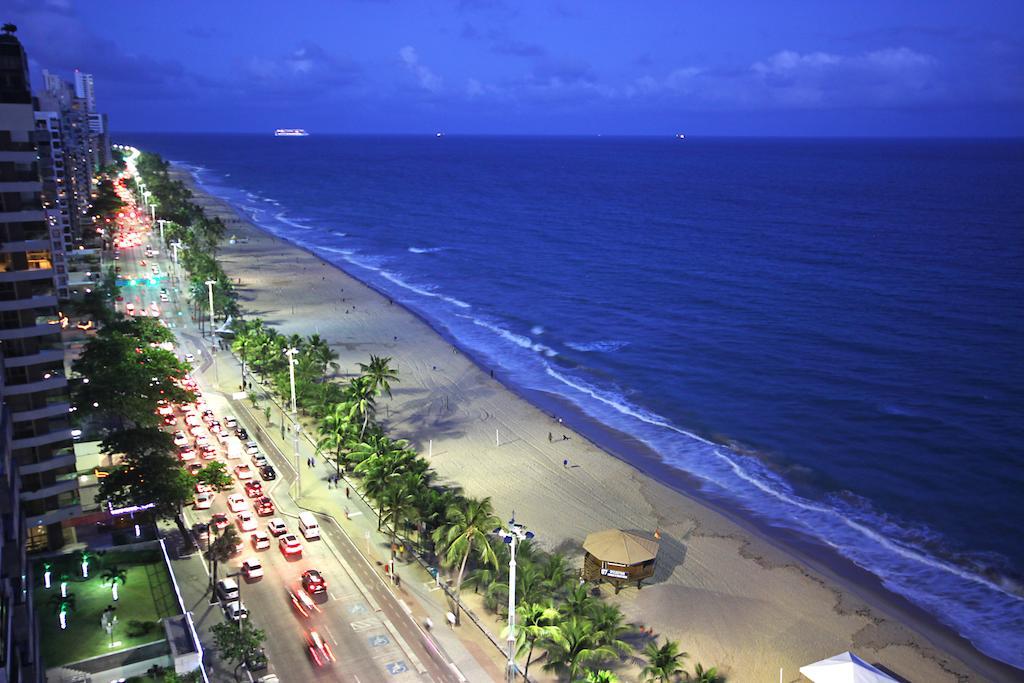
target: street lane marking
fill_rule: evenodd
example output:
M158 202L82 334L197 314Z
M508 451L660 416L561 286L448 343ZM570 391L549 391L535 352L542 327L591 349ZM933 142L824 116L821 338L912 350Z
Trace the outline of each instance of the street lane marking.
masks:
M324 626L326 632L327 632L331 639L335 644L339 644L337 639L333 634L328 626Z
M355 621L350 623L351 628L356 632L363 631L378 627L379 623L377 619L363 619L365 620Z

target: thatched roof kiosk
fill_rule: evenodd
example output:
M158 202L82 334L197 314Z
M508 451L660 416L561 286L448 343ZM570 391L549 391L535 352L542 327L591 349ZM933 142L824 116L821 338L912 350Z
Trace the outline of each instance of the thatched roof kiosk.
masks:
M583 544L585 554L582 578L587 581L607 581L614 584L616 594L624 583L636 581L638 589L642 587L642 580L654 574L656 557L659 549L659 541L636 534L616 529L611 529L589 534Z

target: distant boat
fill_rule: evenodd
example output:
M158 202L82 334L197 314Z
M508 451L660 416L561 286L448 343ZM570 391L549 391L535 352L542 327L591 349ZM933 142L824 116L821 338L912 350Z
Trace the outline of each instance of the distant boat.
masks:
M306 130L302 129L275 129L274 136L297 137L308 136L309 134Z
M437 132L436 131L435 136L439 138L444 136L444 133L442 132Z
M685 139L685 135L682 133L677 133L675 137L678 139Z

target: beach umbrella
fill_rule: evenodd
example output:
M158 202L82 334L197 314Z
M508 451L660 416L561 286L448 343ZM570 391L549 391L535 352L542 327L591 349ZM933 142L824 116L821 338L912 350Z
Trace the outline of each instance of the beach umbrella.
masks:
M847 651L838 655L799 668L800 673L815 683L898 683L895 679L861 659L851 652Z

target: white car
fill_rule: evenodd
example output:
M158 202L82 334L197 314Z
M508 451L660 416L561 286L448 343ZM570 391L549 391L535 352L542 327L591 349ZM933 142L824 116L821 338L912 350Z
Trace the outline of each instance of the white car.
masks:
M271 535L278 536L287 533L287 528L283 519L275 517L268 522L267 528Z
M169 297L167 294L161 293L159 296L161 302L162 302L166 303L170 301Z
M243 463L236 466L234 469L235 476L240 480L247 480L253 478L253 472L248 464Z
M203 446L210 445L210 438L206 435L201 434L197 436L195 444L199 449Z
M189 363L194 363L195 359L194 355L190 353L185 353L184 356L185 361Z
M222 428L216 432L218 440L221 444L225 444L232 437L231 433L227 430Z
M233 416L225 416L224 422L226 427L233 429L237 428L237 419Z
M197 494L194 501L194 509L209 509L212 505L215 495L213 492L202 492Z
M192 426L189 431L191 435L195 437L200 436L204 433L204 428L200 426Z
M255 516L248 510L243 510L236 516L236 522L241 531L246 532L255 531L257 528L257 522Z
M191 427L196 427L202 425L202 421L200 417L194 413L189 413L185 418L185 423Z
M270 538L267 532L263 531L257 531L250 536L254 550L259 551L269 549L270 545Z
M245 444L246 454L253 455L259 452L259 448L258 444L254 441L249 441Z
M248 579L255 579L263 576L263 568L258 558L254 557L250 557L243 561L241 568L243 575Z
M173 443L177 446L184 446L188 444L188 439L184 432L180 430L174 433Z
M233 621L237 622L248 617L248 612L244 605L241 601L236 600L228 603L225 606L225 611L228 617Z
M227 502L230 511L236 513L243 511L243 510L248 511L250 508L247 499L242 495L237 493L229 496Z

